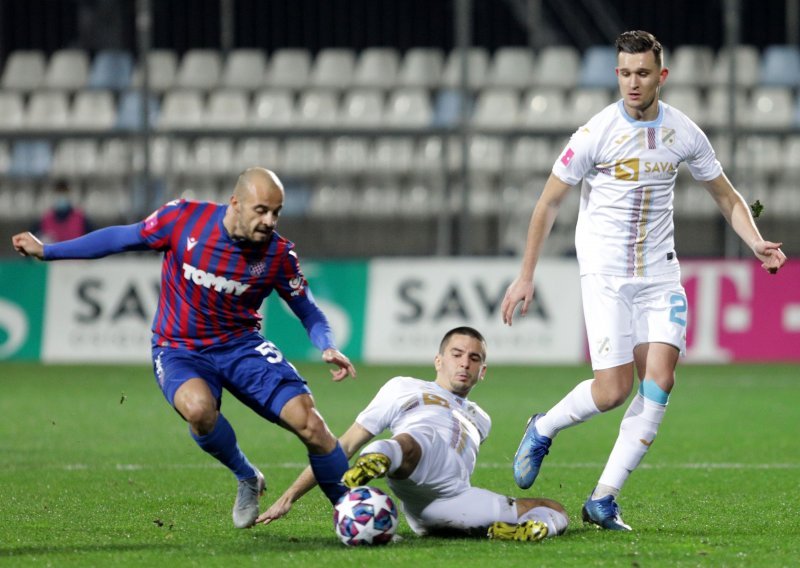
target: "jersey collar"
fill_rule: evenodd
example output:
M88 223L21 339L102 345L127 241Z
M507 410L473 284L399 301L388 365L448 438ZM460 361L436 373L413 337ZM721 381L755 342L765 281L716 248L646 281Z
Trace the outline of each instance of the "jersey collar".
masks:
M660 126L663 120L664 112L664 108L661 100L657 101L658 105L658 115L653 121L639 121L631 117L625 110L623 102L621 98L617 104L618 109L620 113L631 125L639 127L656 127Z

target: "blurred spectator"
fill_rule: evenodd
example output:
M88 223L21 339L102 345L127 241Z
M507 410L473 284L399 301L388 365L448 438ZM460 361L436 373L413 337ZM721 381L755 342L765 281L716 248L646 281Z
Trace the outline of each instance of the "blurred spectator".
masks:
M52 205L43 215L32 231L44 242L49 243L72 239L83 235L93 230L85 213L81 208L74 205L69 195L70 191L68 183L64 180L58 180L53 187L55 197Z

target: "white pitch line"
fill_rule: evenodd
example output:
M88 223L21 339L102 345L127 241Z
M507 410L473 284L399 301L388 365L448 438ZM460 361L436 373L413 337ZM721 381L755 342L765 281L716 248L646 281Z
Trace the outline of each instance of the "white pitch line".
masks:
M800 463L759 463L755 464L722 462L702 462L700 463L675 463L641 464L638 468L658 470L660 469L711 470L792 470L800 469ZM163 469L203 469L224 468L221 464L211 462L198 464L178 463L165 463L157 465L133 464L115 464L106 466L92 467L86 464L65 464L58 468L69 471L80 471L92 469L98 469L113 468L119 471L133 471ZM599 462L594 463L588 462L558 463L548 462L547 469L601 469L606 464ZM304 469L309 464L301 462L282 462L280 463L261 463L257 464L264 469ZM477 463L477 469L509 469L511 461L507 463Z

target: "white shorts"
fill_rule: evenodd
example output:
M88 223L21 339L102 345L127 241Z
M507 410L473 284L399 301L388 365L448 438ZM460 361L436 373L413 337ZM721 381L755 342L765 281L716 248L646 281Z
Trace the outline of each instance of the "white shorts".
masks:
M666 343L674 346L685 356L688 307L685 292L680 282L680 273L674 273L656 277L625 277L596 274L585 274L581 276L582 299L587 336L593 370L600 370L615 367L633 361L633 349L641 343Z

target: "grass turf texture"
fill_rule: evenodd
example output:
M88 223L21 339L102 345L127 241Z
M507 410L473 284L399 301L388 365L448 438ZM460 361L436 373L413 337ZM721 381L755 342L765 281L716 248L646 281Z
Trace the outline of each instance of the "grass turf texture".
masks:
M800 456L797 439L800 416L800 379L797 366L682 366L659 437L640 468L630 478L621 497L624 519L635 528L633 534L601 531L580 522L580 507L599 476L615 438L624 407L559 434L532 490L523 492L514 486L510 464L529 413L547 409L590 371L583 367L494 367L472 395L494 418L493 431L482 449L473 484L511 495L544 495L564 502L572 518L567 535L535 544L464 539L416 538L403 520L398 532L404 539L387 547L351 549L340 544L332 532L330 506L317 489L298 502L287 517L266 527L235 531L229 515L236 489L233 477L195 446L184 425L163 399L148 368L119 366L47 366L4 362L0 376L0 438L2 461L0 465L0 565L101 566L425 566L528 565L559 566L796 566L800 547ZM262 420L226 393L222 408L237 432L241 447L266 475L268 487L262 510L278 496L307 462L303 447L291 434ZM299 370L308 378L322 413L336 433L342 432L387 378L401 373L430 379L432 368L359 366L359 378L334 385L323 365L302 365Z

